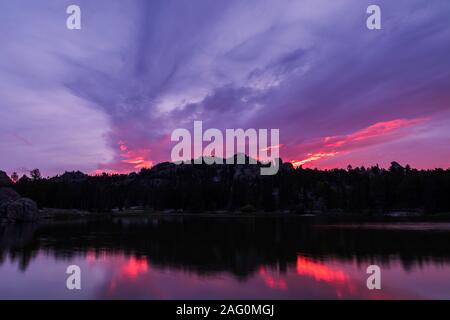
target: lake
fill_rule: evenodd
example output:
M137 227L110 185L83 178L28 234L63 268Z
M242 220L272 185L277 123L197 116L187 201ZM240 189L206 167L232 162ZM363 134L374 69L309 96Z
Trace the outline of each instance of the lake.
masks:
M38 224L10 225L0 226L0 299L450 299L450 223L393 223L333 224L317 223L301 217L211 217L181 216L126 218L113 218L105 220L43 221ZM66 285L66 267L77 264L81 269L81 290L67 290ZM369 290L365 284L369 275L365 272L369 265L378 265L381 269L381 290Z

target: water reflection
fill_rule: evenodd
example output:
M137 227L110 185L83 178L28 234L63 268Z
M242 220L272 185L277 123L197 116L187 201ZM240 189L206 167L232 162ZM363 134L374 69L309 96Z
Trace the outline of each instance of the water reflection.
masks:
M146 219L115 218L108 221L80 221L76 223L41 223L37 225L0 226L0 298L7 299L23 298L104 299L331 299L342 298L387 299L426 298L450 299L450 230L428 224L422 229L418 223L412 228L391 225L337 226L309 223L297 218L241 218L166 217ZM70 264L78 264L82 269L82 291L74 292L65 289L65 268ZM382 291L371 291L366 288L366 268L370 263L382 266Z

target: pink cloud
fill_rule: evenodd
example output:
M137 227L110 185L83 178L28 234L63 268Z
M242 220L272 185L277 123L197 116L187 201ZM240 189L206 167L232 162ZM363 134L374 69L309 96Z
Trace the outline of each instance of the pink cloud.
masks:
M348 154L356 150L392 141L397 140L412 133L406 129L416 126L425 122L429 118L417 118L415 119L397 119L388 121L378 122L374 124L350 134L339 136L329 136L297 146L297 152L303 157L299 160L295 159L289 160L294 166L309 165L313 164L325 158L331 158L340 155Z

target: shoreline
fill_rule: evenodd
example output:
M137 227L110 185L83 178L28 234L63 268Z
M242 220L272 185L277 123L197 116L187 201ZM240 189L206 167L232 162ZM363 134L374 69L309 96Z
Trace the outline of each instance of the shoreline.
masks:
M291 218L302 219L314 222L414 222L450 222L450 213L423 214L402 212L391 212L378 214L358 213L339 213L331 212L327 213L305 214L297 214L290 212L269 212L259 211L253 212L231 211L178 212L172 211L157 211L141 209L137 210L127 210L116 212L108 212L98 213L72 209L63 209L45 208L40 210L41 215L39 220L62 220L91 219L100 220L114 218L131 218L190 217L213 218L227 218L231 219L248 218Z

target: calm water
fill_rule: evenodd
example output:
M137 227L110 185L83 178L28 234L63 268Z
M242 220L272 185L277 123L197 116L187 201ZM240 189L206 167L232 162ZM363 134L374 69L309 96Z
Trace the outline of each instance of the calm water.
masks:
M450 299L450 225L422 223L403 224L330 225L307 223L301 218L219 218L194 217L165 217L145 219L114 218L106 222L87 221L42 223L38 225L0 226L0 299L311 299ZM80 266L82 271L82 291L70 291L66 289L66 267L73 264ZM371 264L380 265L382 272L382 290L371 291L366 288L366 267Z

